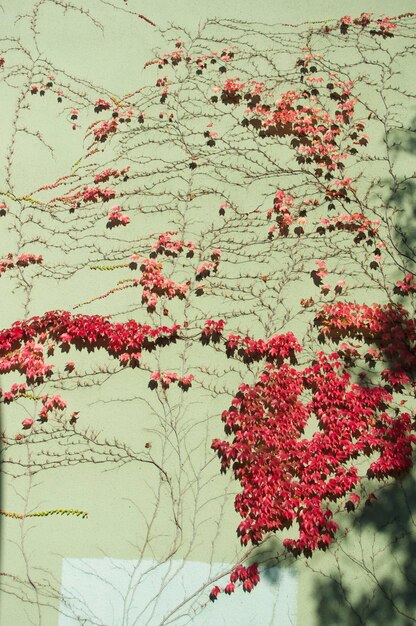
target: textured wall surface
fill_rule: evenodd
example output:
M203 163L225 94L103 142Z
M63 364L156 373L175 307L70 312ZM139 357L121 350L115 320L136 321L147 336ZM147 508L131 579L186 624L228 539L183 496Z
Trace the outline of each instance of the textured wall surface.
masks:
M414 365L414 188L414 32L413 2L371 1L344 7L333 1L199 2L195 0L4 0L0 6L0 363L2 458L0 514L0 619L6 626L135 626L224 624L297 626L408 625L416 623L414 479L409 471L408 428L385 437L401 467L368 471L383 450L371 428L384 428L387 413L402 423L411 418ZM281 458L273 475L277 446L256 430L247 440L253 474L244 476L251 491L238 511L239 467L224 472L211 441L231 438L245 426L233 421L243 393L255 393L259 420L275 415ZM349 312L340 315L338 336L320 329L315 316L326 306L353 302L360 305L406 306L407 319L387 315L381 330L342 335ZM366 440L354 429L346 436L358 444L355 452L339 460L349 445L338 438L336 453L322 443L326 413L346 414L359 395L376 385L385 400L355 411L370 429ZM332 407L338 388L304 383L318 351L336 352L347 372L349 396ZM274 526L266 483L287 466L287 493L279 482L279 505L287 494L302 493L290 523ZM311 522L317 545L289 549L283 540L300 540L304 515L318 498L339 526L334 537L326 523ZM319 392L327 393L326 408L312 415L299 431L292 451L290 413L298 400L309 411ZM322 496L322 471L304 478L318 453L338 458L326 464L328 491ZM254 568L239 577L234 593L222 593L239 564ZM370 24L339 22L346 12L357 18L364 11L373 12ZM245 540L242 517L262 528ZM269 374L279 381L268 396L262 391ZM335 483L354 475L353 484L336 489ZM292 385L299 371L302 391ZM222 589L215 601L211 590Z

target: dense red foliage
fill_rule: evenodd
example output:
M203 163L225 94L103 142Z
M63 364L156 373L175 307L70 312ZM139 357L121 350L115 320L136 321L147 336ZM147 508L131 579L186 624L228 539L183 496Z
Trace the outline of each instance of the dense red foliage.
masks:
M45 360L46 356L52 356L57 348L67 353L72 345L79 350L85 349L89 352L100 348L119 361L122 366L135 367L139 365L143 351L149 351L176 342L180 325L154 327L143 325L133 320L125 322L112 322L107 318L97 315L73 315L67 311L51 311L23 322L15 322L13 326L0 332L0 373L5 374L15 372L24 377L25 383L14 383L9 391L0 390L0 395L7 404L19 397L27 396L29 386L33 388L45 383L52 374L54 366ZM43 406L39 414L40 421L47 421L48 413L53 409L64 409L67 403L58 396L50 397L46 395L41 397ZM25 428L31 427L35 421L26 419L22 422ZM67 362L65 370L70 372L74 369L75 363ZM187 387L191 382L187 378L179 381Z
M267 363L255 386L241 384L228 412L224 411L222 416L226 432L233 436L232 443L215 439L211 447L219 453L223 471L231 467L237 480L241 483L242 493L236 497L235 508L245 520L237 527L242 543L259 543L266 533L292 527L296 521L299 530L297 539L285 539L285 546L296 554L302 552L308 556L315 548L325 548L332 540L338 525L332 520L331 503L349 497L364 477L358 473L357 460L362 456L375 457L364 474L370 477L383 478L396 475L412 466L412 445L416 441L409 413L388 410L388 406L392 399L391 394L382 386L365 387L351 382L352 376L344 368L337 352L330 355L319 353L316 362L310 367L298 370L285 364L278 367L273 363ZM308 423L314 415L319 426L307 436ZM307 402L306 389L311 392L311 400Z

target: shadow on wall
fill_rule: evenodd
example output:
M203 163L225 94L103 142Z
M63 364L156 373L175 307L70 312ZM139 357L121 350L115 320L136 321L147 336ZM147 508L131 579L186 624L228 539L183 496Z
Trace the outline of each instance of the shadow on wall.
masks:
M261 572L261 578L276 586L280 583L284 575L285 570L289 568L293 573L293 567L297 559L285 550L282 540L272 534L265 543L257 547L248 563L249 564L256 562L263 564L264 568Z
M391 220L391 235L392 243L395 249L394 256L401 265L401 269L397 268L397 278L403 281L404 275L410 272L414 275L411 280L416 281L416 157L416 114L410 122L408 127L401 130L393 130L389 136L389 142L393 165L392 172L398 172L393 179L385 180L384 184L389 187L386 203L387 217L394 216ZM388 366L392 371L403 369L410 379L414 381L416 376L416 359L414 341L411 336L401 333L402 321L399 315L396 321L389 316L386 321L381 333L383 340L377 347L382 350ZM413 298L411 294L404 295L402 291L396 287L394 300L396 304L402 304L404 308L409 310L409 322L412 317L411 303ZM383 350L383 345L390 344L393 350ZM401 346L394 345L398 338ZM403 354L407 354L407 358L403 359Z
M349 518L350 533L327 552L319 570L312 561L309 565L316 574L312 589L315 602L315 621L323 626L410 626L416 624L416 471L411 472L387 487L382 487L377 500ZM389 181L390 190L386 206L388 210L397 211L392 236L398 258L407 272L416 272L416 176L403 174L392 185ZM416 158L416 116L410 124L411 128L391 135L393 157L398 160ZM403 341L413 358L407 363L397 363L397 355L386 352L385 356L389 369L404 368L410 379L415 378L414 341L406 336ZM382 333L385 339L391 336L391 346L396 342L398 329L387 318ZM411 307L412 296L398 296L396 300L406 308ZM375 377L372 382L380 384Z
M390 194L387 201L387 208L397 209L398 213L394 226L393 239L398 251L403 258L403 265L407 265L409 270L415 270L416 258L416 175L402 175L390 189ZM413 170L416 170L416 115L411 121L408 129L401 131L395 131L391 135L393 157L397 159L406 159L407 169L412 156L414 161Z
M369 351L365 353L366 371L366 378L361 379L358 372L355 380L360 386L387 384L387 390L401 392L405 390L405 385L414 382L416 377L416 331L413 305L416 279L416 194L416 115L411 122L410 128L392 132L389 137L390 152L392 163L390 180L381 181L381 187L387 190L384 202L390 235L387 245L395 264L393 280L396 284L387 297L380 301L381 308L371 307L369 311L360 310L358 315L352 308L352 324L345 326L338 324L337 316L330 313L325 321L325 314L317 318L316 325L322 327L323 321L327 325L326 334L321 333L319 340L324 344L327 336L338 345L344 338L356 339L367 344L369 348L376 349L376 353ZM346 353L345 360L347 365L353 367L355 363L355 357L350 358ZM374 244L373 239L368 239L367 243ZM372 269L378 269L378 263Z
M416 478L410 474L389 487L384 489L379 500L356 515L353 526L347 538L327 554L332 566L331 572L325 572L325 578L317 572L317 580L314 585L314 593L318 623L325 626L408 626L416 624L416 497Z

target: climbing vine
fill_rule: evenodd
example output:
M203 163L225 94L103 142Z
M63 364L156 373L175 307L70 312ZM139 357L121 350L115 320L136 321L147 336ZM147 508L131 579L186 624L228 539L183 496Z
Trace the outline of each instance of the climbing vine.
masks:
M124 94L74 76L40 55L38 25L44 2L36 2L32 14L20 17L33 50L22 39L6 36L0 40L1 77L7 93L15 94L15 111L5 155L5 177L0 186L1 218L10 235L0 261L1 287L17 294L21 315L0 331L1 404L4 409L4 466L16 480L81 463L150 467L161 481L147 522L147 548L151 553L160 533L154 519L164 515L163 497L169 502L170 543L165 553L190 555L199 541L200 513L196 492L215 478L215 491L224 489L224 504L238 514L235 562L226 581L208 581L206 596L214 601L223 590L229 596L239 587L248 593L259 583L262 570L281 558L310 557L317 550L328 550L346 524L344 513L367 507L375 498L376 485L404 475L412 468L415 433L414 398L415 383L414 244L404 223L403 190L414 184L414 173L403 173L394 157L410 126L406 107L412 96L395 78L413 51L414 14L344 16L337 21L256 29L263 43L257 47L251 26L243 22L211 20L194 35L179 27L159 31L166 43ZM54 116L53 126L78 149L76 161L66 162L54 179L44 170L33 188L26 184L15 158L21 139L35 138L38 150L50 150L49 139L31 128L30 114ZM137 384L134 401L153 417L149 434L123 437L127 426L119 415L117 428L91 427L84 392L109 387L118 400L119 413ZM88 517L81 509L53 509L0 515L20 519L58 515ZM260 548L276 534L282 538L282 552L262 560ZM42 307L38 294L47 289L63 295L56 306ZM72 9L101 29L98 15L73 5ZM181 499L195 498L189 527ZM203 433L202 450L192 442L195 427ZM156 23L142 15L135 14L151 28ZM230 473L228 484L218 473ZM205 403L213 414L206 420Z

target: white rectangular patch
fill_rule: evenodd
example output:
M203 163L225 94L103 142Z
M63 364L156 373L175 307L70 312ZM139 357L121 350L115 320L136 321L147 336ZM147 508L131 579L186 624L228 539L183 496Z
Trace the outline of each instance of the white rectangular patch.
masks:
M260 584L249 593L245 593L241 587L229 596L222 592L213 603L208 598L210 589L217 584L222 588L229 581L229 574L218 580L218 576L231 569L229 564L173 560L162 563L150 560L139 561L112 559L74 559L66 558L63 562L59 626L155 626L170 625L179 626L231 626L296 626L297 604L297 575L291 568L273 568L262 572Z

